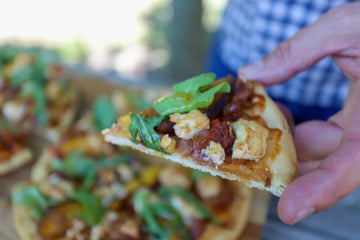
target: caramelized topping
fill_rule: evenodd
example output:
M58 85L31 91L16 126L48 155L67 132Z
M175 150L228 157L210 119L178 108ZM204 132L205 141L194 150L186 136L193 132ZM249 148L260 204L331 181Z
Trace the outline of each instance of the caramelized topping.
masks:
M71 228L73 224L73 220L76 218L76 214L83 208L79 203L71 202L66 202L49 209L45 214L39 224L39 233L42 238L46 240L49 240L58 238L65 237L67 230Z
M241 81L237 81L235 89L232 93L228 102L225 106L223 110L222 117L223 120L229 120L234 121L240 118L243 114L243 109L245 105L249 100L254 93L252 88L249 88L245 83Z
M18 142L20 141L21 143L21 138L25 136L17 136L7 131L3 131L1 132L0 133L0 162L9 160L10 159L12 154L19 150L21 148Z
M218 119L216 119L211 122L211 125L210 130L206 136L201 135L197 135L193 138L194 144L195 154L197 157L202 156L202 150L206 148L209 144L211 140L217 143L220 143L224 150L226 152L231 149L232 146L235 140L235 137L233 131L230 126L227 122L223 122Z

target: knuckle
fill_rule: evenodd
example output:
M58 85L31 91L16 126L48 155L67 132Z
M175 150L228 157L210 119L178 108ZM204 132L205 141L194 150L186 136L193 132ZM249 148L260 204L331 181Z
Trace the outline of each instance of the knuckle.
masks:
M274 54L275 56L280 62L285 63L290 59L291 55L291 41L287 39L288 40L283 41L274 51Z

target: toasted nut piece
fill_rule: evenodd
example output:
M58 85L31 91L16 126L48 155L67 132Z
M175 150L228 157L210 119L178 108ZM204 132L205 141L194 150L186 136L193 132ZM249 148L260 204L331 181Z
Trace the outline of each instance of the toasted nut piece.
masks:
M225 158L225 151L222 147L220 143L217 143L213 141L210 141L209 145L204 149L203 148L202 153L208 156L215 164L220 165L224 162Z
M187 169L178 167L169 166L167 167L162 168L159 174L159 180L162 185L169 186L178 186L185 189L189 189L191 185L191 180Z
M167 134L165 135L161 138L160 146L168 153L173 153L175 150L176 144L176 140L173 138L172 138Z
M140 227L138 223L137 223L135 219L131 218L126 218L125 221L118 226L120 232L125 234L135 239L138 239L140 235Z
M209 198L218 196L221 192L221 187L222 187L221 183L221 179L211 176L203 176L205 177L200 177L196 182L196 189L199 194L201 198Z

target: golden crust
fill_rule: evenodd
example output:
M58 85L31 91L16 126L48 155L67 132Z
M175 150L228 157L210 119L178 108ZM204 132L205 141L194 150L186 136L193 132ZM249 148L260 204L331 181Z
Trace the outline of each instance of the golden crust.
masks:
M297 165L297 161L296 152L290 128L286 119L276 104L267 94L264 88L261 84L256 84L255 92L265 96L265 101L266 107L264 111L261 116L267 123L269 128L276 128L281 130L282 134L279 145L281 146L281 150L274 161L269 166L270 170L273 174L272 183L271 185L272 191L278 193L274 195L280 196L286 186L296 179L298 174Z
M227 209L227 211L221 211L218 216L222 220L224 220L230 223L236 223L230 228L222 228L211 225L206 226L205 232L201 235L200 240L214 239L219 240L234 240L239 239L239 237L243 231L248 221L250 211L251 207L252 191L248 188L239 183L232 183L234 188L236 188L235 199Z
M32 160L33 154L31 150L27 148L23 148L15 153L11 158L5 161L0 163L0 175L3 175L11 172L14 171L30 162Z
M106 141L123 146L127 146L145 153L151 155L167 159L181 164L187 167L197 169L204 172L208 172L216 176L231 180L236 180L242 182L249 187L254 187L268 191L277 196L281 195L287 185L297 178L297 169L296 154L290 129L285 118L277 106L267 94L263 86L258 83L254 83L254 89L255 93L260 94L265 97L265 109L260 116L266 121L268 128L278 129L282 132L279 134L275 131L271 135L267 141L268 145L267 151L261 161L263 165L263 169L259 168L262 172L263 178L258 177L256 172L250 172L253 170L244 168L238 170L242 174L227 171L218 167L211 167L199 164L197 161L176 151L170 155L164 154L139 144L134 144L131 140L126 128L129 124L114 124L111 129L106 129L102 131ZM241 168L241 164L235 167Z

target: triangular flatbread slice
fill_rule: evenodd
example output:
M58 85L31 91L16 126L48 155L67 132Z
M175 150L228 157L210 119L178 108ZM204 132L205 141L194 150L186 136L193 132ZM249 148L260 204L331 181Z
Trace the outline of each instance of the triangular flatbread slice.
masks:
M297 176L296 154L290 129L284 116L277 106L269 97L261 84L240 79L234 81L229 77L214 82L214 74L203 74L173 86L174 92L171 96L162 98L156 101L152 107L138 114L130 113L119 118L117 123L102 132L106 141L119 145L128 146L151 155L165 158L183 165L219 176L227 179L240 181L251 187L267 190L275 195L280 196L287 185L291 183Z
M26 136L25 134L21 134L15 131L11 131L6 129L2 129L1 125L12 126L8 122L1 119L0 122L0 176L4 175L16 170L21 167L25 165L31 161L33 156L33 152L29 148L25 146L25 140Z

